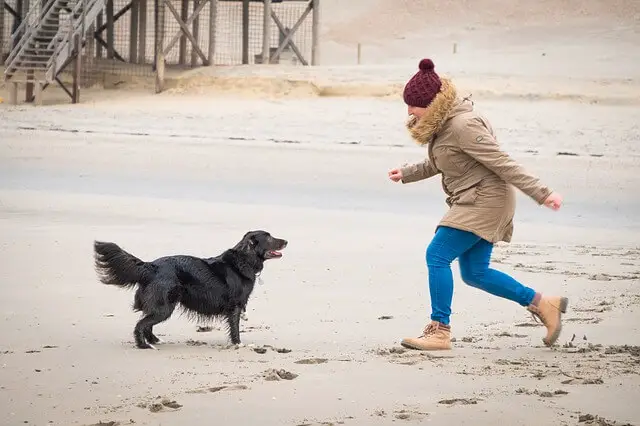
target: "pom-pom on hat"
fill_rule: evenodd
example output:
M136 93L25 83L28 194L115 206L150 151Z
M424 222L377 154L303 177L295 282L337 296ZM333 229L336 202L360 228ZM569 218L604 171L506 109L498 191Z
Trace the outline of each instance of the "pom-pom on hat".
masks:
M419 66L419 71L406 83L403 94L404 102L410 106L426 108L433 100L440 90L442 84L440 78L434 70L435 66L431 59L425 58L420 61Z

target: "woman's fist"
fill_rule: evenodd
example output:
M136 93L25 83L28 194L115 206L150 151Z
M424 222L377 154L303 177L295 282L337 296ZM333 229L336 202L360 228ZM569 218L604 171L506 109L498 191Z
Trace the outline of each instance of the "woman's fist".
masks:
M394 168L395 169L391 169L388 173L389 178L394 182L396 182L401 181L403 177L402 173L400 169Z

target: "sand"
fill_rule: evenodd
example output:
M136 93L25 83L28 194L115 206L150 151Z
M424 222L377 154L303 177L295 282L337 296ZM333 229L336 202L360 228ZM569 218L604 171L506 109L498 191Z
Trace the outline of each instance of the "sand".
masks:
M548 31L538 32L535 12L520 40L505 39L504 50L521 53L503 56L499 71L475 59L491 50L478 41L474 53L441 60L445 69L472 92L477 107L490 118L506 151L567 198L559 213L544 209L519 193L514 240L495 247L494 266L542 292L566 295L571 301L558 345L547 349L540 341L545 331L521 307L462 284L454 262L453 351L429 354L401 349L400 338L418 335L428 320L429 302L424 251L446 206L438 179L404 186L388 181L387 169L423 158L424 150L412 143L402 125L406 112L396 88L415 69L414 57L357 67L339 63L343 51L330 43L348 43L343 24L363 25L354 15L326 21L327 49L337 62L313 69L255 68L195 71L179 77L167 92L155 96L145 87L122 83L119 90L83 90L81 104L71 106L57 91L48 91L45 107L0 105L0 332L0 425L286 425L491 424L527 425L640 424L640 206L638 169L640 165L637 52L627 52L618 63L606 62L606 45L625 47L638 31L631 8L603 18L599 25L617 25L601 43L591 43L587 30L575 34L587 40L554 46L580 74L525 67L524 57L534 60L535 41L554 37ZM178 314L155 330L167 342L154 351L135 350L131 331L138 316L131 311L132 293L100 285L92 267L92 240L111 240L145 260L176 253L212 256L234 244L248 229L265 229L290 241L282 259L269 262L241 324L243 347L231 348L219 323L197 324ZM512 30L494 25L488 15L476 40L489 40ZM555 8L559 31L582 26L589 16L567 22ZM584 69L590 49L599 58L593 70ZM380 51L403 55L388 38ZM262 77L263 84L250 85L252 74ZM211 79L232 78L219 85ZM383 12L389 2L376 2Z

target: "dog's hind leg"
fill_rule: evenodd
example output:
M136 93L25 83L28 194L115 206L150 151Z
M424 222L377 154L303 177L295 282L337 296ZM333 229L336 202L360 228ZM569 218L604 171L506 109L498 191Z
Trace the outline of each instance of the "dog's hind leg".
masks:
M134 338L137 347L141 349L155 349L153 344L158 343L159 339L153 335L152 330L153 326L166 320L171 316L175 308L175 304L171 305L166 305L158 307L156 311L146 314L136 325L134 331ZM152 336L155 337L155 341L148 340L147 338Z
M237 306L226 316L229 329L229 335L232 344L236 345L241 343L240 339L239 324L240 320L240 316L242 312L242 308L239 306Z

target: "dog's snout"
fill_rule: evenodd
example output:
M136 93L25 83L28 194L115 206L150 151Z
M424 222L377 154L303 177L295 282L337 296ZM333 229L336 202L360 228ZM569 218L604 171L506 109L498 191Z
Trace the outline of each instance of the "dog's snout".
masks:
M288 241L283 239L282 242L283 248L286 248L288 244Z

